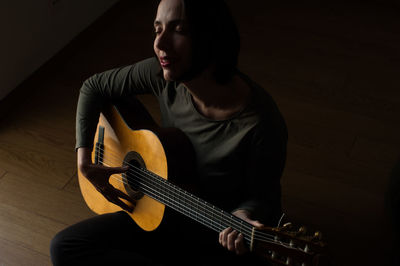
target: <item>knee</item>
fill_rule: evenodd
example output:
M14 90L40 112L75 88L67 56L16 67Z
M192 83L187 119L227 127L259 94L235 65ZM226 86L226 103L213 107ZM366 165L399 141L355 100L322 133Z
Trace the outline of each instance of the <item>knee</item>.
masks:
M67 253L68 247L68 242L65 237L63 233L63 231L60 232L54 236L50 243L50 254L51 260L54 266L56 266L67 265L68 257L68 251Z

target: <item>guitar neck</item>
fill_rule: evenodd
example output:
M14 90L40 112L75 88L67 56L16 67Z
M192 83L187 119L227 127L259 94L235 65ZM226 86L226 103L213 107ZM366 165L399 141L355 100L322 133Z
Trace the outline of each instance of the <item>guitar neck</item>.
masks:
M134 170L135 174L130 174L128 177L128 181L132 188L139 191L190 218L217 232L220 232L228 227L232 228L243 234L245 240L250 246L254 229L253 226L239 218L225 211L186 191L165 179L143 168L138 168Z

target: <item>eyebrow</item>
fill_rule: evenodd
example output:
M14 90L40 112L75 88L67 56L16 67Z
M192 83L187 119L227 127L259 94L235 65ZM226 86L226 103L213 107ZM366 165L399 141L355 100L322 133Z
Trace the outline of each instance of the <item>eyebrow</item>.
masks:
M169 21L168 24L176 25L181 24L183 24L185 21L182 19L174 19L176 20ZM157 26L163 24L159 21L155 20L154 22L154 26Z

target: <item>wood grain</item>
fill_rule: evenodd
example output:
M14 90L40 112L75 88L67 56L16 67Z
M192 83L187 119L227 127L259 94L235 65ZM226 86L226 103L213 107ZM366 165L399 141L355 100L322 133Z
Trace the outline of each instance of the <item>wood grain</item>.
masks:
M0 238L0 265L9 266L29 265L48 266L52 265L49 256L38 252L36 252L31 249L18 245L13 242Z
M6 173L6 171L1 169L0 170L0 180Z
M43 184L37 182L26 176L20 176L10 173L3 178L0 187L0 202L18 209L18 210L32 212L36 214L47 218L59 223L66 225L72 224L89 217L93 216L92 212L86 207L79 191L73 192L62 190Z
M23 132L13 129L9 129L7 133L1 134L0 145L0 167L9 172L19 173L19 174L30 177L38 182L59 188L63 187L75 171L75 164L72 158L72 152L66 153L49 141L42 141L34 136L29 136L27 132Z
M0 238L15 243L15 244L42 254L48 256L50 239L59 231L65 228L65 224L57 222L51 219L34 213L30 211L25 211L4 203L0 203Z

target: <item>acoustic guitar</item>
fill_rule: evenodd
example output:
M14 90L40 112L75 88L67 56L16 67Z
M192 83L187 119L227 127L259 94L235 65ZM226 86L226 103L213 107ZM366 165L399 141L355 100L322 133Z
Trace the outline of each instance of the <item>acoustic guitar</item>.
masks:
M156 229L161 223L166 205L167 206L215 231L220 232L226 228L231 227L244 235L244 239L250 250L260 255L278 265L286 265L317 266L322 264L320 259L325 252L326 244L321 240L319 232L314 235L306 235L303 228L294 228L289 224L279 227L265 227L258 230L250 224L192 194L178 186L175 178L173 183L168 180L169 177L184 177L189 175L194 166L194 162L189 155L192 151L190 142L181 130L170 128L159 128L139 102L134 104L118 104L105 108L101 113L95 136L92 157L94 163L112 167L124 165L129 165L128 173L110 176L110 183L116 188L136 199L137 203L132 213L127 212L131 217L143 230L150 231ZM79 171L78 174L79 182L82 194L89 208L97 214L101 214L120 211L120 207L108 201L95 188Z

